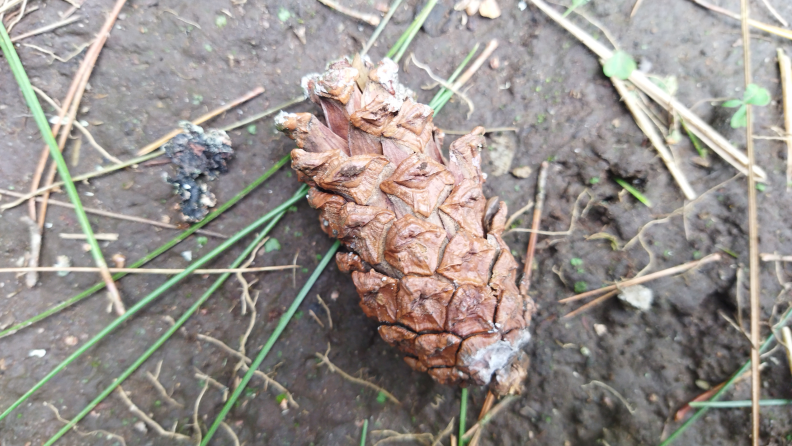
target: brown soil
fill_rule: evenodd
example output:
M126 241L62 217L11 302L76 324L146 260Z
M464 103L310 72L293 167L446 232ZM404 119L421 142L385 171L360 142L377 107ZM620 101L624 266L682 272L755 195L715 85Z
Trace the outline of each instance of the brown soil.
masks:
M538 305L526 392L488 426L480 444L652 445L677 426L672 417L681 405L702 392L695 382L721 383L746 361L750 352L745 338L718 314L736 314L736 270L748 262L746 180L741 177L708 194L687 215L687 231L680 216L648 230L645 237L660 270L727 247L738 255L682 276L651 282L656 301L648 313L634 311L615 299L573 320L559 318L574 307L555 304L582 281L590 290L643 269L650 257L639 245L627 251L613 250L605 240L585 240L591 233L608 232L625 241L635 236L642 225L684 205L681 192L622 104L593 54L531 6L521 12L515 1L500 0L504 15L495 21L473 16L465 27L447 0L409 49L437 73L447 76L475 43L498 39L500 68L482 67L467 92L477 108L468 121L464 102L450 102L434 121L442 128L470 130L474 125L519 127L512 167L532 166L535 172L526 180L507 175L489 177L484 193L502 197L514 211L533 198L539 162L552 159L543 230L566 231L576 197L588 186L595 200L571 237L540 237L532 294ZM130 0L101 54L80 114L99 143L123 160L185 119L194 118L261 85L267 93L211 122L218 128L298 95L301 75L322 70L328 61L357 51L373 30L312 1L283 2L293 16L285 23L278 19L279 3ZM437 433L459 412L459 390L435 384L428 375L411 371L396 350L386 345L358 306L352 281L330 264L262 366L293 393L300 409L281 410L274 391L255 378L227 419L243 443L276 445L357 444L363 418L372 429ZM738 22L703 10L689 2L646 1L632 20L628 17L634 1L593 1L584 10L608 27L626 49L655 73L678 77L680 99L689 106L707 98L742 96L742 56ZM135 359L199 296L214 279L194 276L167 293L61 373L0 425L0 445L41 444L62 426L43 403L50 402L70 419ZM189 435L193 402L201 389L194 367L229 385L234 359L210 344L196 340L196 333L209 334L235 347L249 320L240 314L238 281L231 280L153 357L123 385L137 405L166 427ZM84 343L112 320L105 297L97 295L45 321L0 340L0 410L11 403L77 348L66 341L71 336ZM173 167L160 165L123 171L78 186L85 205L155 219L179 220L178 197L163 178ZM9 69L0 67L0 187L26 192L42 143ZM761 251L792 254L792 203L785 187L786 147L778 141L757 141L757 163L768 171L769 183L759 195ZM222 204L294 147L267 119L230 133L236 151L228 172L209 185ZM64 277L46 273L35 289L25 289L23 277L1 277L0 325L22 321L92 285L98 277L77 272ZM259 257L256 266L287 264L299 252L298 288L333 241L320 231L315 212L302 202L272 232L283 248ZM208 228L231 235L291 195L299 185L285 168ZM756 110L756 133L767 135L782 122L775 48L788 42L756 32L752 46L755 83L768 88L775 102ZM296 294L290 273L258 274L259 319L248 344L249 355L255 356ZM749 409L710 410L676 444L749 444ZM105 254L123 253L130 263L174 237L177 232L92 216L95 231L120 233L121 240L102 244ZM134 428L138 420L114 394L80 424L84 430L103 429L124 436L128 445L170 445L176 442ZM104 21L110 2L84 2L78 23L24 41L65 55L91 38ZM81 56L63 64L26 46L16 47L33 83L55 98L64 97ZM56 233L81 231L71 210L50 207L41 264L52 265L58 255L68 255L75 266L93 264L79 241L58 239ZM696 152L685 138L674 150L694 188L701 193L736 175L734 169L711 153L709 169L690 162ZM0 250L3 265L14 265L29 249L24 205L0 215ZM333 363L352 374L360 373L393 393L403 404L378 403L376 392L345 381L318 364L313 354L331 343ZM766 361L762 391L765 398L791 398L787 360L778 349ZM762 444L791 444L792 421L788 407L762 409ZM407 0L370 53L381 58L413 18L417 2ZM763 320L787 305L771 265L765 263L762 274ZM163 267L186 267L183 250L200 257L220 242L213 238L202 248L194 236L150 264ZM729 128L731 111L703 102L694 110L741 147L745 132ZM163 276L130 276L118 283L128 307L166 280ZM41 7L15 27L18 34L55 21L68 3L32 1ZM144 377L163 360L162 383L186 409L173 408L163 401ZM412 65L400 78L427 102L435 92L419 89L431 80ZM222 406L221 393L210 389L201 403L201 425L210 424ZM631 180L655 205L650 209L620 191L613 176ZM84 140L77 173L108 164ZM114 444L113 440L69 433L59 445ZM328 301L335 329L321 328L308 314L325 315L314 294ZM580 387L596 379L612 386L637 410L631 414L618 398L598 387ZM473 388L467 425L471 425L485 397L484 389ZM505 237L516 253L525 253L527 233ZM241 245L212 263L218 268L229 264L242 249ZM748 399L748 384L742 383L727 398ZM792 3L774 1L781 14L792 21ZM755 1L755 18L773 24L773 18ZM375 11L368 1L343 2L361 10ZM302 44L292 29L304 25L307 45ZM307 101L289 110L320 112ZM484 151L485 171L493 171L491 151ZM232 444L221 431L211 444ZM738 0L727 0L722 6L739 11ZM32 349L46 349L45 357L28 357ZM593 324L605 324L608 333L597 335ZM202 26L198 30L168 11Z

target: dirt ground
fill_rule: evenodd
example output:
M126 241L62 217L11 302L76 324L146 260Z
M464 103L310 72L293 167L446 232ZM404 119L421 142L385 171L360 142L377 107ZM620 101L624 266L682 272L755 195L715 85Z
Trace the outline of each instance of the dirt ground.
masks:
M720 251L725 259L681 276L650 282L656 301L643 313L613 299L573 319L560 318L574 307L555 302L574 293L575 284L593 289L639 272L650 259L640 244L623 251L589 235L606 231L625 243L646 223L684 206L684 197L618 97L593 54L534 7L500 0L504 15L495 20L472 16L464 26L451 1L442 1L409 49L439 75L448 76L474 45L498 38L498 69L485 65L468 85L475 112L466 120L467 105L455 99L434 120L441 128L467 130L476 125L518 127L518 132L490 135L484 170L493 173L495 146L513 144L516 148L510 167L530 166L534 171L528 179L490 175L485 193L502 197L514 211L533 199L539 163L552 160L542 230L567 231L576 198L588 187L581 205L590 205L571 236L540 236L532 294L538 303L526 392L487 426L481 445L654 445L677 427L673 413L707 386L723 382L749 358L748 341L720 315L736 315L737 270L748 263L746 178L739 177L712 191L687 209L685 221L678 216L643 233L659 270ZM300 76L322 70L328 61L357 52L373 30L314 1L129 0L102 52L79 113L100 145L123 160L168 131L181 119L192 119L261 85L266 93L210 122L218 128L300 95ZM300 408L281 409L277 392L256 377L226 420L244 445L358 445L362 421L368 418L370 430L437 433L459 414L460 390L436 385L428 375L413 372L378 335L359 307L351 279L329 265L261 368L290 390ZM705 99L742 97L743 60L738 21L706 11L687 1L645 1L633 19L629 17L634 0L595 0L581 9L607 27L644 70L678 79L678 98L742 148L745 132L728 126L732 110L713 105ZM0 425L0 446L39 445L63 426L43 403L52 403L66 419L74 416L168 328L214 280L196 275L170 290L53 379ZM193 405L201 389L196 368L229 386L235 358L195 336L208 334L236 348L250 318L240 314L240 283L232 279L162 348L123 385L135 403L166 428L191 436ZM0 410L6 407L114 318L101 292L46 320L0 340ZM247 354L254 356L332 241L319 230L316 213L301 201L273 230L282 248L259 256L254 266L289 264L299 250L295 289L289 272L249 274L260 297ZM84 205L154 219L179 220L178 198L163 177L174 174L171 166L158 165L125 170L77 185ZM43 142L4 60L0 67L0 188L27 191ZM780 141L758 140L755 159L768 173L767 189L759 193L760 251L792 254L792 197L785 189L786 148ZM210 184L220 203L228 200L294 147L267 119L230 133L236 153L228 172ZM0 328L27 319L95 284L96 274L45 274L36 288L26 289L23 277L0 276ZM774 102L756 109L756 133L771 136L770 126L782 124L776 47L792 48L789 42L754 30L753 51L754 82L769 89ZM294 193L299 183L285 168L207 228L231 235ZM101 243L106 256L122 253L130 263L174 237L177 231L101 217L90 217L95 231L121 234L118 241ZM140 429L139 420L114 393L79 424L83 431L102 429L124 437L128 446L185 444ZM680 445L749 444L750 409L711 410L676 442ZM94 37L114 1L86 0L76 23L23 41L65 56ZM63 98L83 55L62 63L26 45L16 46L33 84L55 98ZM60 254L82 267L94 264L80 241L60 239L56 234L81 232L71 209L49 208L41 265L53 265ZM695 150L685 137L674 149L682 170L700 194L732 178L737 172L711 152L709 168L694 164ZM13 267L29 248L24 205L0 214L0 264ZM792 398L788 363L781 349L764 358L763 398ZM762 409L762 445L792 445L792 417L787 407ZM333 363L351 374L360 374L395 394L402 404L378 401L377 392L346 381L318 365L314 353L327 350ZM763 321L787 308L789 295L783 295L772 264L762 264ZM15 27L14 35L57 21L70 4L59 0L30 0L38 8ZM406 0L369 54L382 58L421 6ZM196 259L221 242L211 236L204 247L194 235L149 265L183 269L187 250ZM128 307L166 280L165 276L131 275L118 283ZM200 404L200 425L206 429L222 406L222 393L211 386ZM420 89L432 81L412 64L400 78L427 103L435 92ZM83 140L75 174L110 165ZM168 405L144 376L163 360L160 381L184 407ZM58 442L63 445L112 445L119 440L70 433ZM627 178L653 202L650 209L624 193L612 178ZM335 326L322 328L309 314L326 315L315 294L327 300ZM469 427L486 397L484 388L471 389ZM525 253L528 234L511 234L505 239L517 253ZM343 1L345 5L371 13L384 1ZM242 243L211 264L226 267L243 249ZM742 382L726 399L749 399L748 383ZM792 2L772 1L782 16L792 21ZM757 20L775 22L760 2L752 2ZM597 380L617 390L634 411L601 386L582 386ZM739 0L721 0L719 5L739 12ZM289 110L321 112L306 101ZM233 444L221 430L211 444ZM306 45L293 31L304 26ZM43 358L29 355L35 349L47 350Z

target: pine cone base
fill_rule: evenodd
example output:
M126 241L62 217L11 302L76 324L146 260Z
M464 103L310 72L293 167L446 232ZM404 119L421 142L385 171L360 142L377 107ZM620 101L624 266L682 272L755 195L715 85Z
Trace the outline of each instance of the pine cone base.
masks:
M326 124L309 113L280 113L276 118L276 127L295 140L299 148L292 151L292 165L300 180L310 185L309 204L320 211L319 220L323 232L342 241L350 251L335 256L340 270L351 273L364 313L380 323L378 330L382 338L405 354L404 361L415 370L427 373L438 382L449 385L488 385L498 394L517 393L527 373L527 357L521 350L531 339L529 327L535 306L530 296L521 295L516 284L518 265L502 238L507 212L506 204L495 197L487 199L481 189L487 175L482 173L480 152L485 142L481 126L450 144L448 160L442 155L443 133L432 124L432 109L413 100L414 94L397 82L397 65L387 59L359 70L345 60L331 64L325 73L306 76L302 82L310 98L323 109Z

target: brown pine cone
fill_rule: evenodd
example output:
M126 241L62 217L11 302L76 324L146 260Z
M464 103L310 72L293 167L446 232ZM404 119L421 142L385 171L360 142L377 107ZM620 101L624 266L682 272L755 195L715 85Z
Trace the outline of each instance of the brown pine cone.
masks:
M441 153L443 133L432 124L432 109L414 101L412 92L397 82L397 66L386 58L363 75L345 60L331 64L325 73L306 76L302 82L310 98L323 109L326 125L310 113L282 113L276 117L276 126L297 142L298 149L292 150L292 164L300 180L312 186L308 198L310 205L320 211L319 221L324 232L342 241L351 252L337 254L336 261L341 271L350 272L361 299L360 305L366 315L379 321L380 337L406 354L405 361L415 370L427 372L442 384L490 385L497 394L517 393L527 372L527 356L520 350L530 339L529 325L535 308L532 298L520 294L516 285L518 265L501 237L507 213L505 202L483 196L480 152L484 143L483 128L479 127L451 144L447 161Z

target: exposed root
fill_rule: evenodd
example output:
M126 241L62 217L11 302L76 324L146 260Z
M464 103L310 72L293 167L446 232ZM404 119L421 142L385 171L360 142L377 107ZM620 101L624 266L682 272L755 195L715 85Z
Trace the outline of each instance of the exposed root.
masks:
M400 404L399 400L394 397L391 393L380 387L368 381L358 378L353 377L336 366L329 360L328 355L331 349L328 343L328 350L323 354L317 351L314 355L322 361L318 366L326 365L331 372L340 374L345 380L373 389L380 392L396 404ZM419 434L422 435L432 435L430 434Z
M516 233L535 233L540 235L559 236L568 236L572 234L577 227L577 225L579 218L587 213L589 208L593 205L593 196L588 189L584 189L578 196L573 206L572 214L570 220L570 225L568 230L559 232L546 231L542 231L525 228L516 228L508 230L503 234ZM588 204L581 210L579 205L585 194L591 198Z
M228 397L229 389L228 387L222 384L210 376L202 372L198 369L194 367L195 373L194 377L200 380L204 380L222 392L222 401L226 402Z
M317 298L319 302L322 306L326 312L328 320L329 329L333 330L333 323L331 313L329 308L319 294L317 294Z
M620 393L610 386L600 381L596 380L592 380L591 382L587 384L581 385L581 387L588 391L588 388L595 385L607 390L619 399L624 405L630 413L630 414L634 414L638 409L632 407L629 403Z
M209 385L208 381L205 381L201 391L196 399L194 406L193 415L193 429L195 433L195 440L196 444L200 444L202 440L202 431L199 424L198 415L200 403L203 397L207 390Z
M176 407L182 408L185 406L177 401L170 396L162 384L160 383L159 378L163 361L161 360L157 365L154 375L147 370L145 374L147 378L150 382L155 388L163 399L170 404Z
M473 102L463 93L458 89L459 87L454 84L450 84L441 78L435 75L427 65L418 61L412 52L410 58L415 65L420 69L424 70L430 78L440 85L453 93L465 101L469 108L467 118L469 119L475 109Z
M247 363L252 363L252 360L243 354L240 353L221 341L211 336L205 335L199 333L195 336L199 339L210 343L220 348L229 354Z
M259 377L265 381L265 391L270 385L277 391L285 395L289 405L295 408L299 408L299 406L293 398L292 394L289 390L262 371L258 370L254 371L254 375ZM246 365L242 365L242 371L246 372L250 368Z
M388 436L376 442L373 446L377 446L388 443L397 442L403 442L414 441L426 446L430 446L432 441L434 440L434 436L430 433L422 433L418 434L414 433L400 433L396 431L388 430L372 430L370 434L380 436Z
M161 436L175 440L184 441L189 441L192 439L188 436L166 430L143 411L138 408L131 400L120 385L116 389L117 393L127 406L130 412L131 412L143 420L143 422L151 428Z
M87 432L83 432L75 426L71 429L79 435L84 437L87 436L91 436L102 435L106 438L112 438L118 440L122 446L126 446L126 443L124 437L104 430L98 430ZM45 406L52 410L57 420L65 424L69 424L71 422L61 417L57 408L48 402L44 402Z
M230 426L226 423L225 422L221 422L220 426L224 428L224 429L229 435L230 436L234 446L240 446L240 444L239 440L237 436Z

